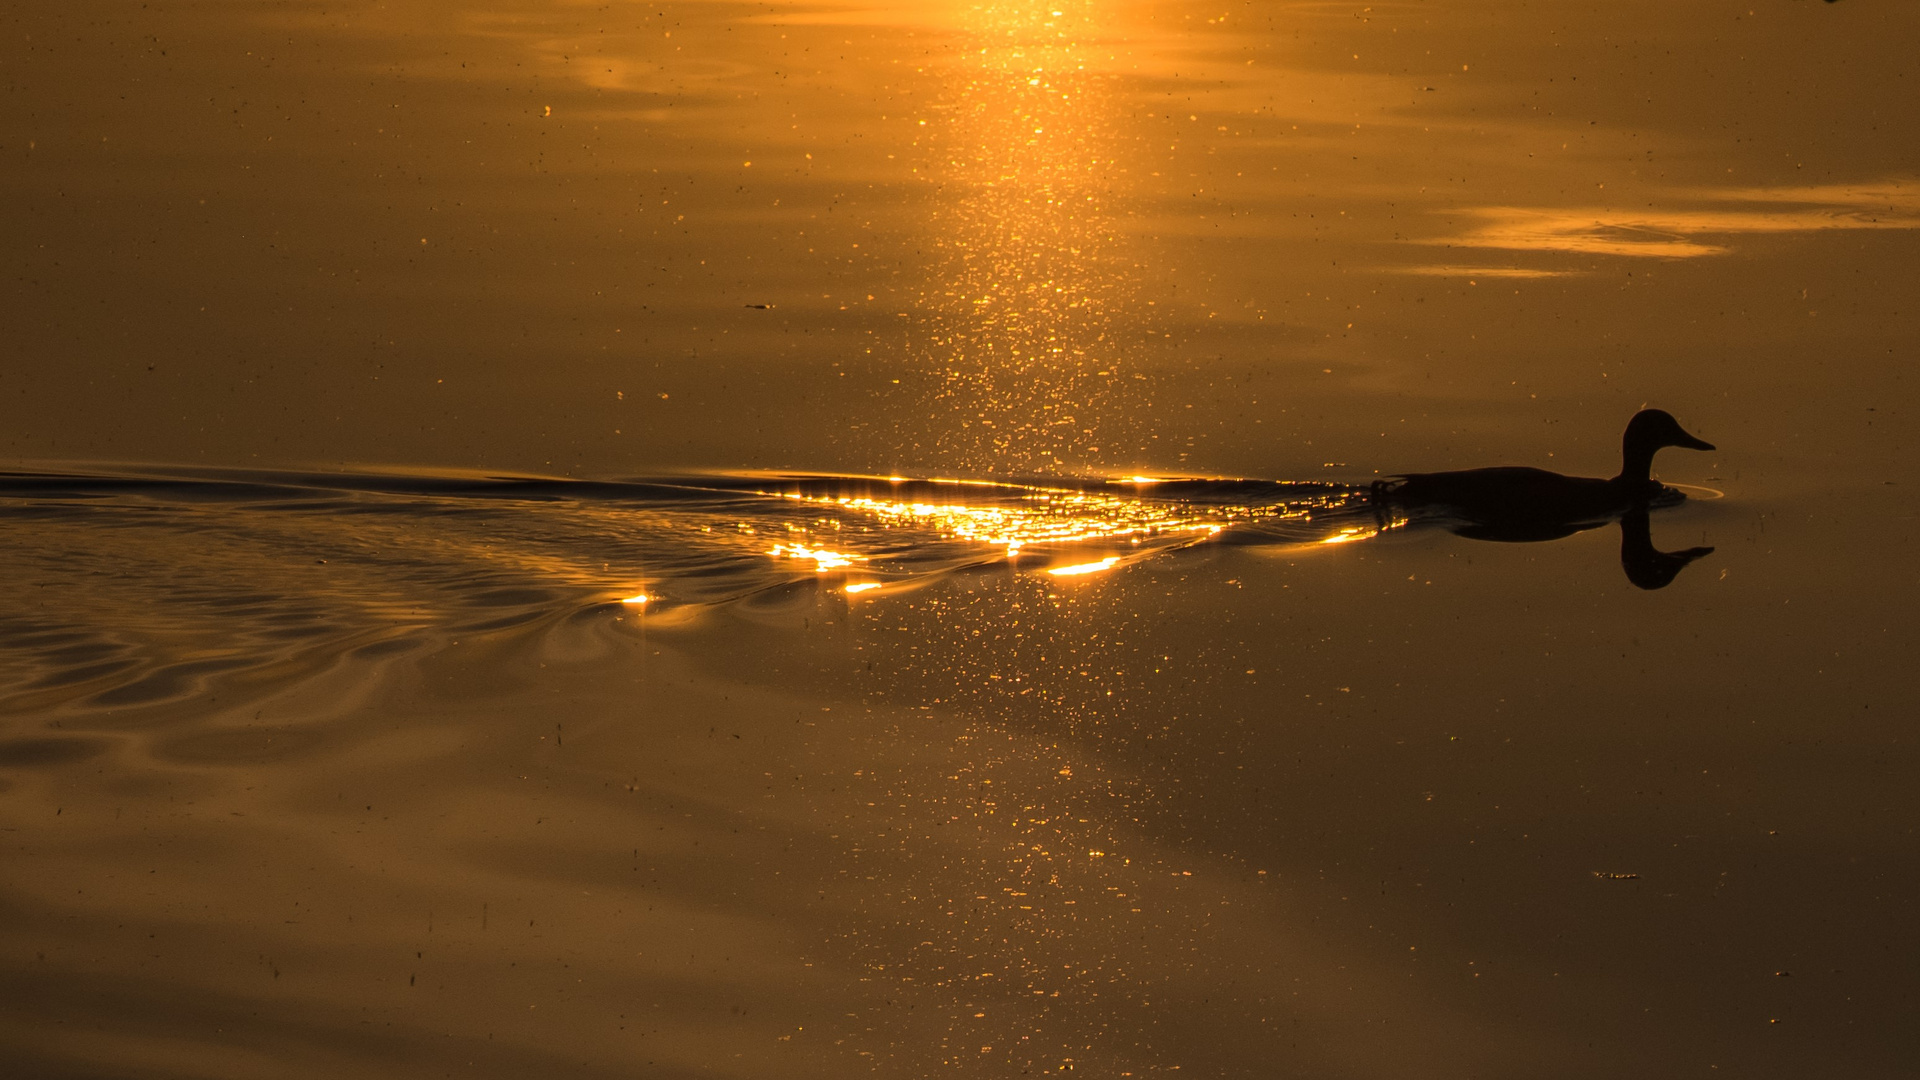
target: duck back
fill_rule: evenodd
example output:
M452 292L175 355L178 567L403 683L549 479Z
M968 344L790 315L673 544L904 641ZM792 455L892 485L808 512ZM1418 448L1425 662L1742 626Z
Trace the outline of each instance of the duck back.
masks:
M1605 521L1640 503L1660 505L1681 499L1680 493L1656 484L1646 490L1621 481L1586 477L1571 477L1537 468L1516 466L1413 474L1379 485L1378 490L1390 501L1406 507L1429 507L1449 512L1471 522L1495 525L1519 525L1550 523L1567 525Z

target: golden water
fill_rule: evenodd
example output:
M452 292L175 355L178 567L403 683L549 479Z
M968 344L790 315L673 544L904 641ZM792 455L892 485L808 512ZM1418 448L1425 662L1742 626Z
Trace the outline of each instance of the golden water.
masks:
M0 1059L25 1076L1148 1076L1907 1076L1912 1068L1917 855L1912 829L1913 445L1920 11L1867 0L1676 4L1009 2L196 2L132 6L80 0L6 19L0 461ZM1571 522L1552 543L1481 543L1457 513L1394 502L1380 478L1501 463L1611 476L1623 424L1643 404L1666 408L1717 451L1662 450L1655 471L1688 500Z

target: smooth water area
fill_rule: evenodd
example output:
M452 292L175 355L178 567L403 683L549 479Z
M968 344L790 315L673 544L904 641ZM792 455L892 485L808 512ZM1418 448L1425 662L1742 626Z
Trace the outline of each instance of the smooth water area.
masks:
M442 0L69 2L0 17L0 248L0 1030L0 1072L34 1077L996 1077L1046 1073L1244 1077L1907 1076L1920 1059L1915 768L1915 306L1920 290L1920 8L1868 0L1696 3L954 2ZM1660 449L1650 503L1493 522L1396 486L1403 474L1514 464L1593 478L1622 472L1622 426L1653 405L1716 449Z

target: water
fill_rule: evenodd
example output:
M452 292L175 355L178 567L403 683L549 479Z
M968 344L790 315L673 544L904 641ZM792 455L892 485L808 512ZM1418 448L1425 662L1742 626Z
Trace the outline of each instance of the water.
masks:
M1908 1076L1915 1060L1912 598L1916 245L1915 13L1886 3L1528 5L683 3L643 6L421 3L65 5L18 15L1 53L17 106L0 120L10 253L0 371L0 617L0 1048L21 1075L1098 1076ZM1666 408L1717 451L1662 450L1655 474L1688 496L1503 543L1461 513L1392 499L1392 475L1508 463L1610 477L1623 424L1643 404Z
M26 598L1 645L23 694L13 711L38 715L71 703L86 712L204 695L207 683L303 657L308 664L344 651L378 656L420 645L424 635L483 634L599 610L682 622L702 609L826 589L869 599L919 588L948 575L991 568L1069 576L1110 570L1233 533L1247 542L1310 544L1358 539L1407 522L1403 513L1374 503L1368 490L1327 484L1133 478L1075 485L717 474L642 481L585 481L452 475L306 474L201 470L187 475L22 474L0 478L7 519L9 592Z

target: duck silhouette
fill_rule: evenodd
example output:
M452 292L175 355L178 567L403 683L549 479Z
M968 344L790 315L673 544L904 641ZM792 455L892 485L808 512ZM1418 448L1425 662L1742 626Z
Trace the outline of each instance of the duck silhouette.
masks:
M1499 467L1443 472L1407 474L1375 482L1372 491L1376 502L1442 519L1457 534L1477 539L1516 542L1552 540L1601 525L1629 514L1684 501L1684 494L1651 478L1651 466L1657 450L1671 446L1710 451L1716 447L1686 432L1667 411L1645 408L1630 419L1623 436L1621 473L1609 479L1568 476L1531 467Z

